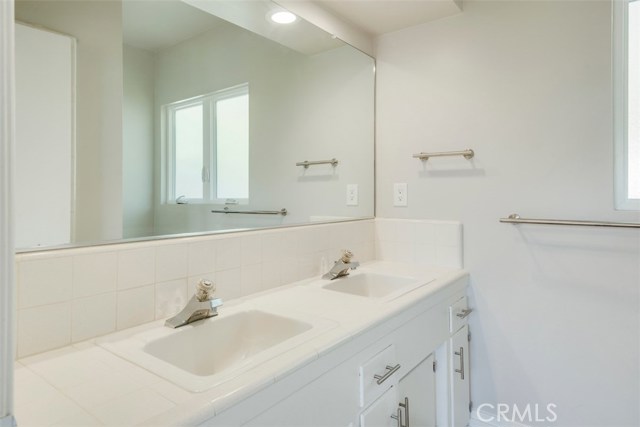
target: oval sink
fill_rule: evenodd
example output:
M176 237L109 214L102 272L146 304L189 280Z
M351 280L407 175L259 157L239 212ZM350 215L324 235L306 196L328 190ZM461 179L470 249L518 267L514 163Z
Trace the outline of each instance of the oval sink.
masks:
M224 316L197 326L178 331L178 333L155 340L145 345L143 351L188 372L201 376L213 375L241 363L251 357L288 339L311 329L312 325L301 321L255 310Z
M188 390L197 392L205 390L287 351L337 325L325 319L289 317L254 309L232 312L228 310L221 312L219 316L199 321L183 327L175 329L160 326L146 327L144 331L136 331L118 334L99 342L102 347Z
M394 296L404 293L423 285L430 281L419 281L418 279L366 272L359 274L352 274L346 277L336 279L322 286L324 289L339 292L371 298L381 298L393 295Z

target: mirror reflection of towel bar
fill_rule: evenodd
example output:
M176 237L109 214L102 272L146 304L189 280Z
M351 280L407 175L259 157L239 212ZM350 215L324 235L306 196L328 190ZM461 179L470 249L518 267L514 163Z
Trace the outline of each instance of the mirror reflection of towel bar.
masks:
M640 228L640 223L616 222L594 221L570 220L537 219L522 218L517 214L512 214L507 218L501 218L500 222L504 223L525 224L537 224L556 225L579 226L613 227L622 228Z
M466 159L470 159L474 157L474 152L471 148L466 150L460 151L439 152L427 153L423 152L415 154L413 154L412 158L417 158L423 161L427 160L431 157L457 156L462 156Z
M315 165L330 164L335 167L338 163L339 163L337 159L333 158L333 159L328 160L312 161L308 161L298 162L297 161L296 166L302 166L306 169L310 166Z
M287 209L283 208L280 210L275 211L259 210L245 211L231 210L227 207L223 208L225 209L219 210L214 210L210 211L213 213L236 214L245 214L268 215L279 215L286 216L288 213Z

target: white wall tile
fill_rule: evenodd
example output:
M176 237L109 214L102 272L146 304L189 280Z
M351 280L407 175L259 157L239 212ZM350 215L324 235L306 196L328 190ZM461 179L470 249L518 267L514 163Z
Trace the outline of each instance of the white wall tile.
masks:
M171 244L158 246L156 250L156 282L162 282L187 277L187 244Z
M283 284L281 277L282 277L281 272L280 263L277 261L272 261L270 262L265 262L261 264L262 269L261 273L262 279L262 288L267 289L273 288Z
M126 250L118 252L118 289L127 289L151 284L155 282L155 247L149 247L131 250Z
M217 272L215 281L217 286L216 291L216 295L220 297L223 301L241 297L242 296L241 275L241 268L231 269Z
M261 258L262 262L276 261L282 256L284 251L285 241L283 233L279 232L267 232L262 235L262 249L261 247L262 254ZM295 250L295 242L294 244L294 252Z
M260 235L256 234L257 235L253 235L242 237L241 242L241 261L243 266L257 264L262 261L262 239Z
M116 290L117 276L117 252L108 252L102 253L98 252L89 254L77 255L73 257L73 293L74 297L81 297L95 295Z
M321 274L339 257L341 249L346 248L356 251L356 258L362 262L375 256L374 241L375 221L366 221L275 230L188 242L177 240L152 242L144 245L137 244L75 249L57 253L57 258L25 256L17 256L20 314L19 345L23 355L39 352L127 327L170 316L182 308L193 293L196 282L203 278L212 279L218 286L217 295L227 300ZM39 331L50 331L42 340ZM31 311L41 304L44 309Z
M18 358L71 344L71 302L60 303L18 310Z
M432 243L424 243L426 244L419 243L415 245L415 262L420 264L433 266L437 264L436 245Z
M242 254L241 249L241 239L238 237L231 237L218 240L217 243L217 249L216 254L217 258L216 265L216 271L226 270L240 267Z
M59 257L61 258L46 259L22 262L18 263L18 308L25 308L42 305L65 301L69 300L72 295L72 280L73 278L72 259L67 257Z
M415 222L415 242L418 244L430 244L435 245L436 239L436 225L432 223L423 221Z
M395 229L396 223L394 220L385 219L381 219L375 221L375 240L380 241L396 241L396 233Z
M216 246L215 241L209 240L211 241L206 241L190 243L188 247L188 275L192 276L203 273L215 271L216 259Z
M280 272L280 279L283 284L292 283L301 279L301 275L299 272L298 259L294 256L283 256L281 260L275 262L279 264Z
M461 246L461 226L458 224L439 224L436 228L436 244L440 246Z
M118 292L117 305L117 329L119 330L134 326L154 320L155 316L155 287L151 285L144 287Z
M243 266L241 269L241 290L243 296L249 295L263 290L262 283L262 272L260 263L255 265Z
M116 325L116 292L112 292L104 294L72 300L72 341L76 342L109 333L115 331Z
M415 230L414 232L415 225L415 221L405 220L396 221L395 226L395 231L396 235L394 240L400 243L412 243L415 238Z
M298 245L298 239L299 235L298 231L292 230L285 230L280 232L282 239L282 250L281 257L295 256L297 255Z
M180 279L172 281L155 284L155 319L161 319L172 316L179 312L185 306L192 294L188 294L187 289L187 279Z

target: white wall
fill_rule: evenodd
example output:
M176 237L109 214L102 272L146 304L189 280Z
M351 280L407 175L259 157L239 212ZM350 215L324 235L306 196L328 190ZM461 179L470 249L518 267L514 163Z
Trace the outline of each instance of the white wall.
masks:
M121 2L92 0L82 1L40 1L18 0L16 4L16 19L73 36L77 39L76 146L76 240L86 242L122 238L122 36Z
M14 5L12 1L1 1L0 6L0 72L0 427L15 427L15 421L13 416L14 404L13 390L14 378L15 336L15 298L16 300L14 268L13 221L13 163L15 136L14 85L15 81L14 68Z
M16 74L16 133L15 178L16 188L14 200L15 215L15 246L21 248L69 244L72 240L74 171L75 63L75 40L68 36L20 24L15 26Z
M471 300L476 310L471 319L472 343L472 398L475 408L484 403L557 405L557 426L635 426L639 425L639 331L640 238L639 231L499 224L498 219L515 212L529 217L639 221L638 213L613 211L613 181L610 55L610 3L605 1L536 2L467 1L463 14L382 36L377 41L377 174L377 216L458 220L464 224L465 264L472 276ZM468 148L476 150L476 159L450 158L430 159L425 165L410 155L420 151L458 150ZM391 198L393 182L409 183L409 207L393 208Z
M153 53L125 45L123 63L123 143L123 237L128 238L149 236L153 235L153 188L154 176L153 172L154 152L154 70L155 61Z
M213 215L210 206L184 205L159 205L155 211L156 232L160 234L217 229L262 226L307 222L314 216L362 217L372 215L373 197L373 84L372 59L348 46L342 47L311 56L306 56L230 24L226 24L158 53L156 60L156 115L163 105L248 82L250 90L250 204L238 209L278 210L285 207L291 213L286 217ZM326 165L305 169L294 166L298 161L329 159L334 157L341 161L335 169ZM346 206L346 184L359 184L359 206ZM160 176L160 159L156 153L156 176ZM156 183L157 203L161 200L159 178ZM160 124L157 120L156 135L160 134Z

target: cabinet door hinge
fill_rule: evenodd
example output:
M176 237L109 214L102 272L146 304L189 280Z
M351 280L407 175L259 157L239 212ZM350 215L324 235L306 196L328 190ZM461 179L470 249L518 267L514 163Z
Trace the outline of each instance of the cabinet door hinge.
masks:
M472 333L468 332L467 337L468 342L472 341L471 340L471 334Z
M437 366L437 361L434 360L433 363L433 372L436 372Z
M473 406L473 402L471 401L469 401L469 411L471 414Z

